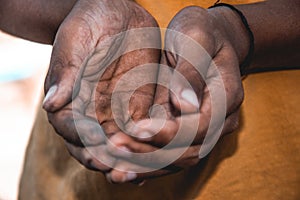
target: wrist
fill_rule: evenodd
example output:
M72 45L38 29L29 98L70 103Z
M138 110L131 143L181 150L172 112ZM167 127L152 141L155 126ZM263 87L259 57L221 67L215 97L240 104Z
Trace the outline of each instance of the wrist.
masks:
M241 18L236 12L229 8L224 6L220 6L220 7L209 8L209 13L214 16L219 23L220 26L222 26L222 29L226 38L230 43L235 51L239 61L240 66L243 62L244 62L249 52L250 42L249 34L248 31L243 23Z

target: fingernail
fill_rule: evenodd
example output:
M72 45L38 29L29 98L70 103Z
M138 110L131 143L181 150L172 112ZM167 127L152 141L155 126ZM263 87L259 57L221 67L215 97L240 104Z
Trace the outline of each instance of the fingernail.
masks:
M199 108L199 103L196 95L195 92L189 89L185 89L187 90L183 90L181 93L181 97L186 101L198 108Z
M152 134L146 131L144 131L140 133L137 135L138 138L143 139L147 139L153 136L152 135Z
M52 85L54 86L51 86L46 95L43 101L43 104L45 104L45 102L46 102L54 95L57 90L57 86L56 85Z
M116 153L120 156L125 157L129 157L133 154L132 153L128 148L124 146L119 146L121 147L117 147L118 151L118 153Z
M131 181L137 178L137 174L133 172L128 172L125 177L124 176L123 182L126 182Z

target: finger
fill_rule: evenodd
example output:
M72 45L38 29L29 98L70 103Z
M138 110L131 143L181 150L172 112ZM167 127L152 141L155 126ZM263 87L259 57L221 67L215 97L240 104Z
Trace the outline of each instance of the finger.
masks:
M84 145L88 146L91 145L97 145L105 142L105 135L102 129L97 120L95 120L96 117L94 111L95 109L91 101L92 92L87 82L82 81L81 85L81 89L79 95L70 103L60 110L54 113L48 112L48 117L49 121L52 125L58 134L60 134L64 139L73 144L81 146Z
M132 153L146 153L155 151L157 148L150 145L137 142L131 137L121 132L119 132L115 134L107 141L107 151L111 154L118 157L125 158L129 158L130 160L130 158L135 155Z
M166 169L162 169L158 170L145 167L141 166L128 162L124 160L118 160L114 169L106 175L106 179L107 178L109 182L118 183L123 183L128 182L139 183L147 179L159 177L165 175L179 171L173 171ZM135 173L138 171L143 171L146 173Z
M170 165L160 168L154 168L149 165L145 165L145 161L143 165L138 165L134 163L123 160L118 160L116 164L114 169L106 177L113 182L118 183L122 183L130 181L139 181L151 178L153 178L177 172L184 168L196 165L200 162L199 155L200 145L192 146L186 149L182 155ZM151 160L160 160L160 157L165 157L165 155L169 155L174 154L174 151L177 152L177 149L166 150L166 154L159 154Z
M233 132L237 130L239 126L239 115L240 111L239 109L227 117L225 123L224 122L224 127L222 131L222 135L225 135Z
M154 118L150 119L146 119L139 122L136 125L132 130L132 135L135 136L135 139L142 142L146 142L153 145L160 147L167 145L170 141L172 141L178 132L179 128L179 122L178 124L176 120L168 120L157 118Z
M71 155L83 165L89 169L94 170L105 172L108 171L114 166L116 159L110 156L106 151L106 146L102 145L94 147L89 147L89 148L74 146L74 145L67 142L66 143L67 148Z
M244 96L243 89L240 77L237 59L232 47L224 45L210 64L206 73L206 77L201 77L199 72L198 68L192 65L179 57L179 61L177 63L175 73L177 70L179 74L174 73L171 80L172 92L171 100L177 109L182 109L182 113L192 113L194 104L194 110L196 110L197 103L202 104L202 98L207 88L210 93L215 93L214 97L216 102L216 98L223 98L226 103L226 115L233 113L242 103ZM188 85L189 82L191 84L192 88ZM183 79L181 75L185 76Z
M108 148L109 153L115 156L127 159L128 160L118 160L112 172L107 174L106 176L109 182L118 183L122 183L130 181L136 183L134 184L139 184L144 182L144 178L149 177L156 177L170 172L167 170L161 170L157 171L149 167L140 165L133 163L134 161L137 162L137 160L131 160L133 152L140 153L152 152L157 149L154 147L140 143L135 142L131 137L120 132L110 138L108 144ZM151 173L146 173L146 175L142 174L138 174L135 172L150 172Z
M191 144L200 144L203 140L210 124L211 114L211 105L209 92L205 91L200 110L200 113L188 114L182 115L178 117L174 120L154 119L148 119L140 121L136 125L132 130L132 134L136 137L136 140L144 142L160 147L170 144L169 145L173 147L184 146Z
M76 111L66 108L54 113L48 113L48 117L49 121L52 125L57 133L63 137L68 142L78 146L82 146L97 145L101 144L105 142L105 134L98 122L92 119L87 117Z
M173 163L179 166L191 165L191 164L195 163L195 159L199 159L198 154L200 146L195 146L189 147L189 146L177 148L167 149L168 148L159 149L150 145L145 144L136 142L129 136L122 133L118 133L111 137L107 148L110 154L114 155L114 156L122 158L131 163L151 169L159 169L164 168L168 166ZM146 171L134 171L139 173L143 173Z
M154 104L152 108L150 113L150 117L167 118L171 118L172 115L176 115L177 114L172 111L175 110L170 107L170 94L169 96L170 81L172 74L172 70L169 66L171 65L167 63L167 60L165 54L163 53L161 58L158 76L157 80L157 84L155 93Z
M85 23L83 21L76 18L70 14L60 27L57 33L53 48L50 64L50 67L45 82L45 90L46 96L43 103L43 107L49 112L54 112L72 100L72 96L76 96L80 86L80 79L88 56L91 52L94 43L89 26ZM73 10L71 13L77 12Z
M223 92L227 95L225 96L226 102L226 114L227 116L234 112L239 108L243 101L244 95L239 68L239 65L237 57L234 51L230 45L224 44L224 45L219 52L214 58L210 66L211 72L209 76L211 77L206 80L211 84L209 90L214 91L218 91L218 88L221 88L219 84L223 84ZM219 96L219 98L223 98L220 90L216 96Z
M156 169L164 167L170 164L171 162L175 160L176 159L173 159L167 155L161 156L156 156L162 152L158 152L159 149L150 145L134 141L131 137L123 133L119 132L110 138L108 142L107 141L108 146L107 148L109 153L116 157L122 158L127 160L129 162L134 163L138 165L143 166L148 168L152 168Z
M207 73L206 86L203 91L204 92L201 104L200 114L190 115L192 116L185 115L179 118L179 122L183 122L182 119L186 119L186 123L195 124L198 122L199 125L196 137L195 138L195 143L198 144L202 142L205 137L211 138L215 141L220 135L214 133L220 133L220 129L222 128L225 118L235 111L240 105L243 99L243 91L241 83L238 75L234 75L235 71L232 65L236 65L235 61L231 61L230 57L235 60L232 54L232 51L222 49L221 51L215 59L217 63L212 62ZM177 132L169 132L164 130L171 130L168 128L162 128L156 135L151 138L151 141L155 141L155 138L157 138L156 142L153 142L154 144L162 141L161 138L169 138L169 140L164 142L166 145L170 140L170 139L174 138ZM148 135L153 135L158 132L154 127L154 130L148 130L153 133ZM183 138L178 140L179 144L184 142L185 138ZM231 70L219 71L219 68L224 69L229 69ZM207 136L206 133L211 126L210 132ZM217 67L216 65L221 62L222 66ZM190 133L189 129L184 129ZM143 133L145 131L140 131L140 134ZM160 135L164 135L164 137L160 137ZM222 61L219 59L222 58Z
M204 91L205 83L201 75L190 63L180 57L176 67L174 71L170 81L171 101L175 107L182 113L194 113L199 111L200 106L202 98Z
M172 67L175 68L175 72L172 78L171 83L171 89L173 93L172 98L172 102L176 108L180 110L184 113L188 113L197 112L200 104L201 104L201 99L203 92L203 87L205 86L205 82L204 82L211 59L211 53L213 52L208 53L204 47L202 47L203 43L209 50L208 46L211 46L211 42L203 41L202 42L203 38L191 37L180 30L168 30L166 34L166 39L165 41L166 45L165 49L167 50L166 56L168 60L168 63L171 63Z

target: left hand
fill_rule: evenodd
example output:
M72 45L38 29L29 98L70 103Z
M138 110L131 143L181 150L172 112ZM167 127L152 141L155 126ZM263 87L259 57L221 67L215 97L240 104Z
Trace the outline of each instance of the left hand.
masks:
M127 175L126 171L132 171L129 177L133 177L133 172L140 172L147 169L152 172L135 174L136 179L144 179L175 172L179 169L197 164L201 158L207 155L221 135L234 131L238 126L239 108L243 100L243 89L239 69L239 65L245 57L248 45L248 36L238 16L228 8L216 8L208 11L199 7L187 7L178 13L171 22L166 33L164 57L167 63L187 79L188 83L174 72L170 79L170 93L158 94L155 96L167 96L162 102L168 102L169 106L181 112L181 115L170 116L163 124L160 118L141 121L133 132L136 138L132 138L122 134L116 135L110 139L118 146L126 146L131 152L140 153L153 152L173 141L172 147L165 149L158 154L143 154L143 157L126 155L128 162L120 162L116 165L123 170L113 170L108 177L115 181L125 180ZM165 168L156 170L150 167L165 163L180 153L179 158ZM115 156L125 157L111 146L110 150ZM191 139L193 144L189 147ZM149 137L144 138L145 134Z

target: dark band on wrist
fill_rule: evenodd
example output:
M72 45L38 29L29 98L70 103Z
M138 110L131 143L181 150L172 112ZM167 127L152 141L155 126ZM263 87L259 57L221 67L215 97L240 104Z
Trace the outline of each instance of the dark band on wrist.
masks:
M249 49L247 54L244 60L240 65L240 71L241 75L245 75L246 69L250 64L254 53L254 37L253 33L250 28L248 22L246 18L241 11L236 8L232 5L224 3L218 3L217 1L217 3L210 7L208 8L221 7L219 6L224 6L229 8L235 12L239 15L248 33L249 39Z

